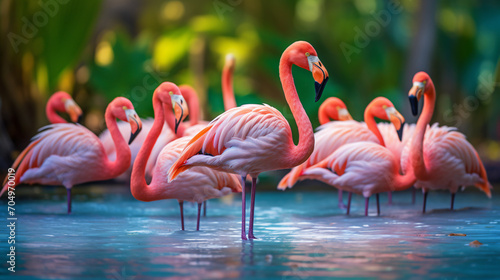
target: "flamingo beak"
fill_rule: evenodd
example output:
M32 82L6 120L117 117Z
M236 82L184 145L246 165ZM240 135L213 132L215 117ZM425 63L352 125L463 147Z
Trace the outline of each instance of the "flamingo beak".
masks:
M315 102L317 102L321 97L322 93L329 78L328 73L328 72L317 56L310 55L309 54L308 59L310 70L312 72L314 80L315 80L315 89L316 93Z
M418 103L422 95L424 84L421 82L414 82L413 87L410 89L409 94L409 99L412 112L413 116L417 116L418 114Z
M128 144L130 145L140 132L142 129L142 123L139 117L134 109L127 109L125 110L126 112L127 120L129 123L131 127L131 135Z
M339 108L338 111L338 118L340 121L344 121L353 120L352 116L350 114L347 109L343 108Z
M65 109L66 111L69 115L72 122L76 123L80 123L80 122L82 118L82 111L81 109L76 103L73 99L66 99L64 103Z
M398 137L400 141L402 141L404 124L405 124L405 120L403 116L393 107L389 107L385 109L389 118L389 119L394 126L398 134Z
M185 100L182 95L178 95L172 94L171 97L175 118L175 132L176 134L179 126L182 122L188 116L189 112L186 101Z

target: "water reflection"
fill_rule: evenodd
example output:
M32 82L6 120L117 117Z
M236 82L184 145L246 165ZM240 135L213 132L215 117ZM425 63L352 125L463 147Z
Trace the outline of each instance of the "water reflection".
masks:
M76 277L118 279L160 279L164 277L179 279L253 279L258 278L305 279L309 277L345 277L394 279L409 278L444 278L459 275L466 278L498 276L497 265L500 261L500 216L499 199L494 196L491 209L484 209L483 196L469 195L467 203L471 207L457 211L435 211L426 215L420 215L419 207L396 201L410 201L411 192L403 197L395 195L395 206L385 206L382 217L346 216L335 207L336 198L332 192L299 194L287 193L259 193L256 214L256 234L261 239L241 242L240 238L239 205L238 199L231 202L211 201L208 216L203 219L201 232L194 231L196 208L186 207L186 231L179 230L177 201L145 204L125 197L107 203L91 201L76 202L74 216L49 214L60 202L23 201L19 211L18 254L19 259L16 276L25 276L60 279ZM467 244L477 239L485 245L475 248ZM450 237L448 233L464 233L465 237ZM363 201L355 201L353 207L363 207Z

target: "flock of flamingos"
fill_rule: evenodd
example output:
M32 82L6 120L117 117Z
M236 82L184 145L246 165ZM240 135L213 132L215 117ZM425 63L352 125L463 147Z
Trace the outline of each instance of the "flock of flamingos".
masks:
M424 196L423 212L429 190L450 190L452 210L457 189L473 185L491 196L491 188L483 165L476 151L463 134L450 127L429 124L433 114L436 95L434 85L428 74L421 72L415 74L409 96L413 115L418 115L418 101L423 98L424 105L416 125L405 125L403 117L388 99L378 96L366 108L363 122L353 121L343 101L333 97L327 99L321 106L319 112L320 127L314 132L309 118L300 102L292 76L292 64L313 72L316 92L315 100L319 101L328 78L328 73L313 47L307 42L299 41L290 45L282 55L279 67L280 78L285 97L298 127L299 139L298 145L294 144L291 129L287 121L277 109L267 105L244 105L236 107L232 85L233 57L227 56L222 78L225 112L210 122L199 120L199 106L196 94L191 87L164 82L153 93L154 118L141 122L131 102L127 98L117 97L106 108L105 119L108 130L99 137L83 126L67 122L55 112L67 112L74 123L83 112L67 93L57 92L50 99L46 107L47 117L52 124L42 128L29 145L18 157L12 167L16 172L15 183L62 185L67 189L68 213L71 213L71 189L75 184L124 177L130 180L131 194L141 202L175 198L179 201L182 225L184 231L183 201L198 202L197 231L199 227L202 203L209 199L221 197L234 192L242 192L242 221L241 238L246 240L246 178L251 179L251 199L248 238L254 239L254 209L257 177L261 172L293 168L279 183L278 189L290 188L298 181L305 179L317 179L349 193L347 209L349 215L352 193L365 196L365 216L368 212L368 198L375 193L379 212L379 193L404 190L413 186L422 189ZM7 178L3 184L2 195L8 188ZM376 123L375 117L391 123ZM189 112L190 121L184 121ZM343 203L339 194L339 207Z

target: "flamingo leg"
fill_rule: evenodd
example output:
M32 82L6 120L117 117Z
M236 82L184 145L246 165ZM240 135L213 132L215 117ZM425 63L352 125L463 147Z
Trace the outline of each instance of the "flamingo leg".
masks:
M380 216L380 208L379 197L379 193L376 194L377 211L377 216ZM388 193L391 194L391 192Z
M242 219L241 238L243 240L247 240L246 233L246 225L245 227L246 221L245 213L246 211L246 205L245 190L246 180L245 182L246 177L244 176L242 176Z
M451 196L451 208L452 212L454 210L454 206L455 194L457 193L452 193Z
M350 213L351 201L352 196L352 192L349 192L348 194L348 198L347 211L347 215L351 214Z
M426 211L426 204L428 192L424 190L424 198L423 205L423 209L422 213L425 213Z
M183 201L179 201L180 212L181 222L181 228L183 232L185 228L184 227L184 223L183 208Z
M200 225L200 218L202 203L198 203L198 207L197 222L197 226L196 230L199 231Z
M365 199L365 216L368 216L368 211L369 201L369 197L368 197L366 198Z
M251 198L250 214L249 229L248 238L251 239L258 239L254 236L253 232L254 216L254 214L255 196L256 188L256 184L257 178L252 178Z
M343 202L343 191L340 189L338 189L338 207L342 209L345 209L346 207L344 203Z
M72 203L71 188L67 188L67 213L70 214L72 210Z
M392 205L392 193L390 190L388 193L388 205Z
M207 201L204 201L203 204L203 217L206 217L207 205Z
M416 189L413 185L412 190L412 204L415 204L416 200Z

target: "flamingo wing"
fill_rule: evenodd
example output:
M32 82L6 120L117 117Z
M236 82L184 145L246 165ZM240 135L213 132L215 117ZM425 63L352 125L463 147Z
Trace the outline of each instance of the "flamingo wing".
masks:
M159 198L165 192L169 197L173 197L185 201L202 202L206 200L223 196L233 192L241 192L242 189L239 177L233 174L218 171L207 167L197 166L190 169L190 170L179 175L177 180L168 183L168 171L178 158L183 150L191 139L191 137L182 137L171 142L164 147L158 156L157 163L153 172L153 178L150 186L163 186L156 189Z
M204 166L209 166L218 170L246 175L246 173L255 175L265 170L273 170L288 167L283 167L286 162L276 155L283 154L292 144L292 133L288 123L281 113L273 107L266 105L245 105L228 110L220 115L198 134L194 136L170 170L169 175L172 180L181 172L193 165Z
M54 124L43 127L37 135L33 138L31 144L22 152L23 157L13 165L16 170L16 185L21 182L30 183L55 184L61 184L70 187L74 184L88 181L89 178L88 171L95 169L99 170L102 166L102 162L101 157L105 155L104 150L97 136L81 125L64 123L65 124ZM89 168L81 168L84 163ZM6 189L4 185L2 192Z
M448 189L455 193L460 186L474 185L482 190L489 196L491 196L491 186L488 181L484 167L475 149L466 139L465 135L457 131L455 127L441 126L436 123L431 126L428 126L424 137L424 144L423 151L424 161L431 178L426 181L417 181L417 186L429 189ZM410 154L410 145L406 145L403 153L402 162L405 166L409 164L408 158Z
M337 176L329 175L323 171L314 170L322 167L314 166L304 172L305 177L314 174L318 175L325 174L323 178L329 178L326 182L347 191L354 192L369 197L371 194L390 190L394 175L397 171L398 165L392 153L386 148L375 143L363 141L362 142L350 143L343 146L338 149L331 155L322 162L326 162L326 166L331 172L335 172Z

